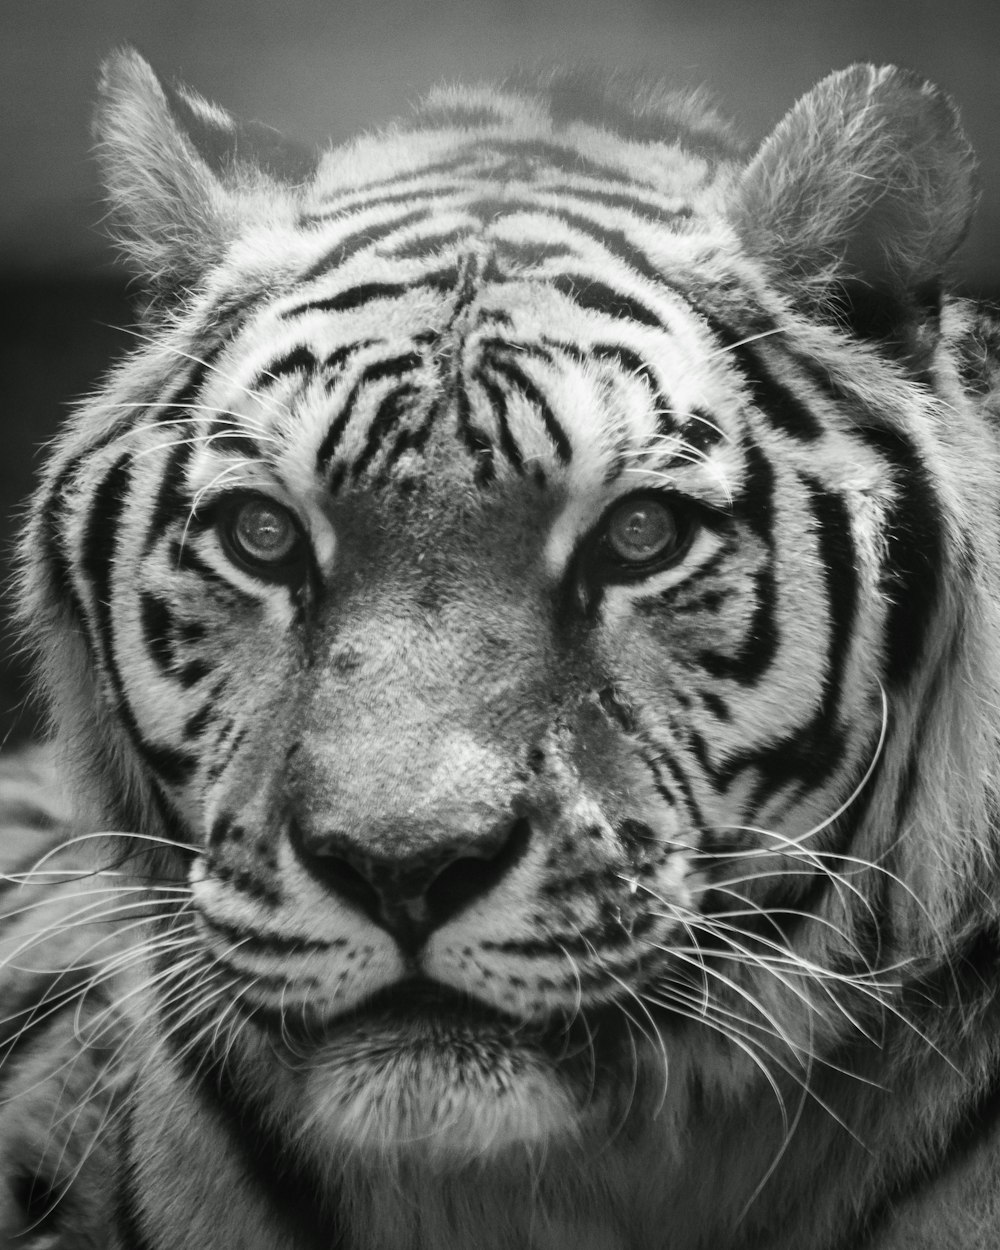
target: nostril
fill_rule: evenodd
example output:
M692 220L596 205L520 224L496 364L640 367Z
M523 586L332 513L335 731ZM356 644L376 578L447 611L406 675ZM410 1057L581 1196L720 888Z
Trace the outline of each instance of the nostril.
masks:
M290 828L291 843L301 863L325 888L367 914L374 922L392 933L404 948L417 949L429 934L479 897L489 892L525 853L531 838L530 821L519 818L501 822L483 834L434 841L424 840L420 850L372 856L364 844L344 830L332 830L319 835L305 835L295 821Z
M530 841L531 831L529 822L521 817L480 849L472 844L459 853L441 868L425 890L425 899L428 911L437 927L477 898L489 892L523 856Z
M314 874L325 882L327 886L364 912L377 923L381 923L382 902L379 891L370 879L347 859L324 849L319 849L310 855Z
M372 877L371 864L367 857L360 853L346 837L335 832L319 836L305 833L298 821L292 820L289 829L289 839L298 859L311 875L333 893L350 902L379 924L382 907L381 898Z

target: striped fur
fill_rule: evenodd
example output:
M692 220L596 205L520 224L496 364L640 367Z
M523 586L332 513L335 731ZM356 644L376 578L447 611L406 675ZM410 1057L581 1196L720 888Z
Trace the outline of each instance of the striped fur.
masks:
M24 541L23 618L38 659L78 830L9 890L0 1156L13 1178L0 1220L59 1246L487 1250L785 1250L997 1245L998 971L996 793L1000 658L996 327L947 289L947 268L973 210L973 160L950 103L900 70L856 66L819 84L750 158L703 100L571 74L432 95L411 121L332 152L310 155L157 78L128 51L107 64L98 125L106 179L122 243L148 297L135 349L73 418L48 463Z

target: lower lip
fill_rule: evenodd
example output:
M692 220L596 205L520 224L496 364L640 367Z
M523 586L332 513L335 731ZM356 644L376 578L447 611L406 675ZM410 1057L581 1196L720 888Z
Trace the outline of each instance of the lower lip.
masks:
M506 1053L512 1060L519 1052L524 1058L533 1053L572 1078L574 1071L587 1084L593 1083L597 1070L615 1067L623 1049L624 1016L609 1006L595 1013L532 1023L500 1012L472 996L429 981L406 981L384 988L348 1012L332 1018L311 1016L307 1008L279 1013L258 1008L252 1012L274 1039L301 1053L314 1053L331 1045L372 1046L401 1056L405 1052L429 1050L439 1054L469 1048L471 1054Z

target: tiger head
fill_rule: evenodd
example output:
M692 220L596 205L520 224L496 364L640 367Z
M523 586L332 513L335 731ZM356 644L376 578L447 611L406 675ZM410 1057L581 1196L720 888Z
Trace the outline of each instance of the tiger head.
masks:
M102 826L164 843L142 870L190 886L184 902L149 937L149 1009L171 1065L206 1084L313 1174L396 1161L445 1174L574 1156L609 1177L628 1160L680 1158L750 1117L761 1152L725 1200L743 1204L764 1170L807 1069L876 1071L905 968L923 967L974 912L969 866L987 827L997 688L994 473L955 363L963 309L943 296L944 273L972 212L972 158L949 102L903 72L857 65L820 83L749 159L710 109L688 97L563 77L431 96L412 122L316 156L158 79L134 53L107 65L98 133L115 221L148 300L134 351L76 417L54 454L27 533L28 607L62 744Z

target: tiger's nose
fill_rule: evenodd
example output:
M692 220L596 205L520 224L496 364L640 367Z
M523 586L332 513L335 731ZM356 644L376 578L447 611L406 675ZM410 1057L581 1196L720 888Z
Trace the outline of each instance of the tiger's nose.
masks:
M434 931L488 892L518 863L527 849L532 835L529 820L514 817L498 822L486 832L457 837L410 854L372 854L351 835L339 829L311 835L292 824L292 844L305 868L336 896L352 904L393 935L404 951L414 954Z

